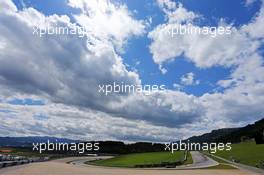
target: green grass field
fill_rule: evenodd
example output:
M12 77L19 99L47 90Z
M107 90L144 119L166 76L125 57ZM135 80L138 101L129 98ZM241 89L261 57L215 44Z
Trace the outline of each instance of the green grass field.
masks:
M256 145L255 142L243 142L245 143L233 144L232 146L232 150L230 151L218 151L215 155L222 157L226 159L231 160L231 156L232 157L235 159L240 161L240 163L252 166L255 166L261 162L259 161L264 161L264 145Z
M184 156L184 153L182 152L174 152L174 154L172 154L169 152L154 152L152 153L146 153L130 154L118 156L110 159L104 160L99 160L91 162L86 162L89 164L91 164L101 166L121 167L134 167L135 165L146 164L157 164L163 162L174 162L180 159Z
M189 151L188 151L187 155L187 159L184 163L184 165L188 164L192 164L193 162L192 156L191 155Z

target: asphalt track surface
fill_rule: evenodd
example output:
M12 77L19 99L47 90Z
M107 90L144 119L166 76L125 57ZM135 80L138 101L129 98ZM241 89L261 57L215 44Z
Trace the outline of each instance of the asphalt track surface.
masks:
M193 160L193 164L180 166L178 169L195 169L211 167L219 165L219 163L203 154L197 151L192 151L190 152Z
M72 158L68 158L39 163L35 163L17 166L0 169L0 175L213 175L259 175L246 170L232 169L228 170L214 169L191 169L187 170L165 169L140 169L118 168L112 168L92 166L75 163L80 162L96 159L93 157L86 157L82 158L78 157L74 157ZM101 156L96 158L102 158ZM67 163L72 162L74 163Z
M197 169L211 167L219 165L219 163L212 159L208 157L197 151L191 151L192 158L193 160L193 164L187 165L177 166L179 167L173 169L180 169L184 170L189 169ZM88 165L84 163L88 161L87 159L79 159L81 160L76 160L71 162L71 164L75 165L79 165L86 166ZM112 157L103 157L105 159L110 158ZM160 169L168 169L166 168L157 168ZM92 159L91 157L90 159ZM156 167L155 169L157 169Z

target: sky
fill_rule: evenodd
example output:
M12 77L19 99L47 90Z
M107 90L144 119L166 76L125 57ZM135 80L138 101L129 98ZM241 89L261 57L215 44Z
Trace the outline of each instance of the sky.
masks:
M90 140L107 140L169 142L208 132L214 129L230 127L239 127L251 123L264 117L264 61L263 57L264 33L264 0L219 0L215 1L207 0L56 0L0 0L0 136L51 136ZM141 93L113 93L107 96L98 92L98 86L110 84L114 82L128 84L165 86L166 90L152 93L148 95ZM167 31L178 26L190 26L197 29L205 27L230 28L230 34L218 35L214 37L210 35L190 34L169 36ZM34 27L43 30L49 26L56 26L80 28L85 28L87 32L85 37L80 37L76 35L45 35L41 37L34 34Z

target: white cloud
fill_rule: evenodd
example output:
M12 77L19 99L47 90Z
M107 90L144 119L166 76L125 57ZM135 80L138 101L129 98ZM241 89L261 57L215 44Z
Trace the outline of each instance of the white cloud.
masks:
M175 129L162 126L155 126L141 120L130 120L119 117L113 117L109 114L102 112L86 109L81 109L71 106L60 104L49 103L43 106L17 105L12 105L0 102L0 108L10 111L9 113L0 112L0 120L2 121L0 127L0 136L34 136L38 135L43 136L43 135L48 136L65 137L75 139L102 140L109 140L140 141L138 140L150 141L167 142L175 139L175 135L182 138L187 137L186 133L190 134L190 131L186 132L186 129L182 128ZM38 113L49 117L35 117Z
M264 25L264 1L262 1L262 4L260 10L256 15L251 21L249 24L243 25L241 30L246 33L250 35L251 38L256 39L262 39L263 42L264 37L264 33L263 29Z
M0 83L2 88L19 93L36 94L45 96L53 101L74 105L97 108L98 109L107 106L107 102L116 99L116 97L104 97L97 93L99 84L105 84L113 81L136 84L141 83L136 73L126 70L121 57L115 51L110 41L106 41L98 36L89 42L85 38L81 38L71 35L64 35L56 36L48 35L42 38L32 34L34 25L39 26L43 28L47 25L68 26L72 25L68 17L55 15L45 16L33 8L28 8L21 11L11 10L6 13L2 13L0 19L0 36L5 42L5 48L5 52L1 51L0 58ZM11 1L5 0L6 4L10 4ZM101 101L105 101L106 104L102 104ZM11 50L7 53L6 50Z
M180 56L184 56L191 61L197 66L203 68L207 68L218 65L228 67L240 64L247 56L255 52L260 45L259 37L263 39L264 34L262 29L264 22L264 7L262 7L258 15L248 24L244 25L239 28L232 26L232 24L226 24L223 19L219 21L218 27L216 25L216 30L223 28L231 28L231 34L217 35L214 37L197 33L194 34L172 35L167 32L180 27L190 28L191 30L203 28L196 26L192 21L199 16L196 15L181 6L173 8L171 13L177 13L178 9L184 14L182 20L174 20L174 17L164 13L168 18L166 23L158 25L154 30L149 33L149 38L153 39L150 47L150 52L152 53L154 62L158 64L162 64L170 60L176 59ZM187 24L181 22L183 21L189 23ZM192 14L194 15L187 15Z
M177 83L173 83L173 86L176 90L181 91L183 88L183 86Z
M257 1L255 0L245 0L245 2L244 2L246 7L250 6L251 5Z
M159 65L159 70L160 70L162 74L166 74L167 73L167 69L165 68L161 65Z
M169 0L158 0L158 4L162 9L164 13L165 13L169 23L172 23L177 22L175 23L189 22L200 16L192 12L185 9L181 3L177 3L173 1Z
M15 5L13 5L15 4L11 2L13 1L1 1L0 3L1 9L0 14L3 13L9 13L15 11L17 11L17 9Z
M114 4L107 0L100 0L102 1L94 0L87 1L85 0L69 0L69 5L75 8L81 8L82 13L73 16L78 24L85 27L88 30L89 34L97 38L98 37L103 40L109 41L109 39L113 43L120 49L122 49L122 47L125 43L129 37L142 35L145 31L144 21L135 20L132 13L128 10L126 6L121 4Z
M190 72L186 74L181 77L181 83L184 85L188 85L188 86L192 85L196 85L200 84L200 81L195 79L195 74L192 72Z

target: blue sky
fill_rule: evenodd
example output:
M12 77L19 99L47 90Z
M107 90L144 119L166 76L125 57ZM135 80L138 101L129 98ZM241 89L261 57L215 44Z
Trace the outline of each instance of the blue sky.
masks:
M185 86L182 90L189 94L192 94L196 96L200 96L206 93L211 93L217 90L221 90L217 84L218 81L229 77L232 67L230 68L216 66L206 69L197 68L192 62L186 60L184 56L179 56L177 60L167 63L166 62L164 67L169 71L164 75L158 70L158 65L153 62L151 54L148 47L152 41L145 35L142 37L137 37L129 40L124 53L121 53L125 63L129 65L128 69L137 69L143 84L164 84L167 88L172 89L174 83L180 84L182 76L192 71L200 81L200 85L190 86ZM229 23L233 23L236 26L240 26L249 22L252 18L259 10L261 5L261 1L256 1L248 7L246 7L244 1L238 0L231 1L223 0L214 2L210 0L202 0L198 2L194 0L182 0L176 2L181 2L186 9L202 15L203 19L197 25L202 25L215 26L222 17ZM138 0L127 0L125 1L115 1L126 4L130 11L134 12L134 16L138 19L146 19L151 17L153 22L147 30L150 31L158 25L162 23L166 20L156 1ZM19 8L23 8L23 3L28 7L34 7L46 15L59 14L70 14L78 13L78 10L68 7L66 0L49 0L45 1L31 0L14 0L15 3ZM138 61L140 64L136 65Z
M121 53L125 63L129 65L128 69L137 69L143 84L164 84L169 89L174 89L173 84L175 83L180 84L182 76L192 71L200 81L200 84L195 86L185 86L182 90L189 94L192 94L196 96L200 96L206 93L211 93L217 90L221 90L217 84L218 81L229 77L233 67L229 68L217 66L207 69L202 69L198 68L192 63L186 60L184 56L179 56L177 60L167 63L166 62L164 67L169 71L164 75L158 70L158 65L153 62L151 54L148 47L152 41L145 34L144 36L130 39L127 45L124 53ZM199 3L192 0L181 0L180 2L189 10L202 15L203 19L197 24L201 25L216 26L219 20L223 17L228 23L232 23L236 26L240 26L249 22L252 18L259 10L261 6L261 1L256 1L248 7L246 7L244 1L238 0L231 1L226 0L216 1L216 2L209 0L200 0ZM164 22L167 19L162 15L162 11L158 6L157 1L139 0L127 0L125 1L112 1L115 2L120 2L126 4L130 11L134 12L134 16L138 19L146 19L151 17L153 22L146 30L150 31L159 24ZM67 0L49 0L45 1L31 0L14 0L15 4L20 8L23 9L23 4L27 7L33 7L47 15L57 14L61 15L66 14L70 15L73 14L78 13L78 10L71 8L67 6ZM140 64L136 65L139 60Z
M264 22L264 6L262 0L150 0L75 0L3 0L0 5L6 8L0 14L0 89L0 119L8 118L7 122L0 124L4 128L10 128L10 135L40 135L63 136L71 138L80 137L87 139L99 138L104 139L163 141L187 137L203 133L217 128L242 126L264 117L264 113L262 105L264 101L264 74L263 57L264 35L262 31ZM109 82L126 82L145 85L166 85L166 92L153 94L149 96L130 94L124 96L116 93L106 97L98 93L98 84L105 84ZM174 38L165 37L162 32L173 26L184 25L188 23L195 28L210 27L231 27L231 35L212 37L208 36L178 36ZM75 26L88 28L89 32L85 38L79 38L75 36L51 36L39 37L32 34L33 27L44 28L51 24L61 26ZM81 136L75 136L77 129L88 134ZM13 125L23 125L22 129L14 128ZM81 122L75 119L81 119L86 122ZM167 132L173 133L170 137ZM28 120L28 124L23 123Z

